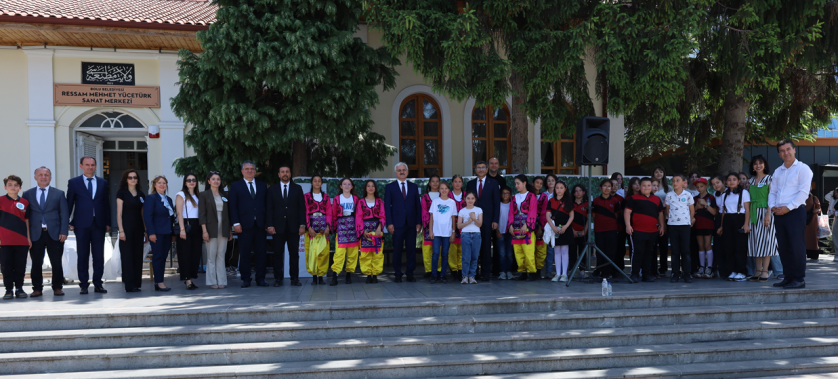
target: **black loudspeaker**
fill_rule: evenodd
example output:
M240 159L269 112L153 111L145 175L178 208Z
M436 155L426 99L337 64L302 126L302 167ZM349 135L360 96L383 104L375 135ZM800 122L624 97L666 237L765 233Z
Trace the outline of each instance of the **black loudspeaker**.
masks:
M600 117L585 117L578 121L576 134L577 138L576 151L576 157L577 165L604 165L608 163L609 155L609 140L610 122L608 118Z

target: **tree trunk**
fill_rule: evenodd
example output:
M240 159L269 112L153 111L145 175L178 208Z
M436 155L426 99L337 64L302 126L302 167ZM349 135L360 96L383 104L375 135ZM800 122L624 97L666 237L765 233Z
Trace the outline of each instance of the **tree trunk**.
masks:
M523 105L526 100L524 93L524 88L521 76L513 69L510 76L510 82L512 93L511 116L510 139L511 137L511 152L510 173L515 174L523 174L527 173L529 152L528 139L528 124L527 117L523 109Z
M719 173L724 174L741 171L743 167L743 157L747 115L750 103L746 101L743 94L737 94L731 89L727 94L724 101L725 113L724 128L722 140L719 167Z
M292 176L308 176L307 169L308 153L307 148L307 144L305 140L298 140L293 143L293 147L292 158L293 162L292 166Z

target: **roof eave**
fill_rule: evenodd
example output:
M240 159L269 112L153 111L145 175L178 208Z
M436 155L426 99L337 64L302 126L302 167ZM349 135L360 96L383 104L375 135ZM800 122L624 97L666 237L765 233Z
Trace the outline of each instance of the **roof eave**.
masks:
M172 24L166 23L133 22L127 21L94 20L46 17L0 15L0 22L28 23L72 25L98 27L116 27L146 29L167 30L194 31L207 30L209 25Z

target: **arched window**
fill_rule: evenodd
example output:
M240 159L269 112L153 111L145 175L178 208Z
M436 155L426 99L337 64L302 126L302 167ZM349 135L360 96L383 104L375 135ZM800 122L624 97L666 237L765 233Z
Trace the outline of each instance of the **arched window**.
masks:
M144 126L137 120L131 116L120 112L102 112L102 113L94 115L83 122L78 126L81 128L144 128Z
M491 106L483 107L474 107L472 114L472 162L487 161L492 157L497 157L499 161L499 172L505 175L508 171L511 160L511 146L509 134L510 120L508 108L505 105L501 108L495 108Z
M578 167L575 160L575 153L576 145L575 134L567 135L561 135L559 141L551 141L544 139L542 130L541 143L541 174L572 175L578 174Z
M399 161L407 163L409 171L408 176L412 178L423 177L442 174L442 162L441 117L437 103L429 95L417 94L406 98L401 104L399 116Z

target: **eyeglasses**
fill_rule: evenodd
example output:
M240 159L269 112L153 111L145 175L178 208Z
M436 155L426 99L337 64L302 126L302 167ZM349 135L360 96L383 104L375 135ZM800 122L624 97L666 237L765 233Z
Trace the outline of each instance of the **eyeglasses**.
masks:
M198 180L193 178L191 179L186 179L185 182L190 183L196 183L197 181Z
M158 175L156 176L152 179L156 179L161 178L166 179L166 176L164 175Z
M137 180L140 178L137 176L128 176L127 179L130 180Z

